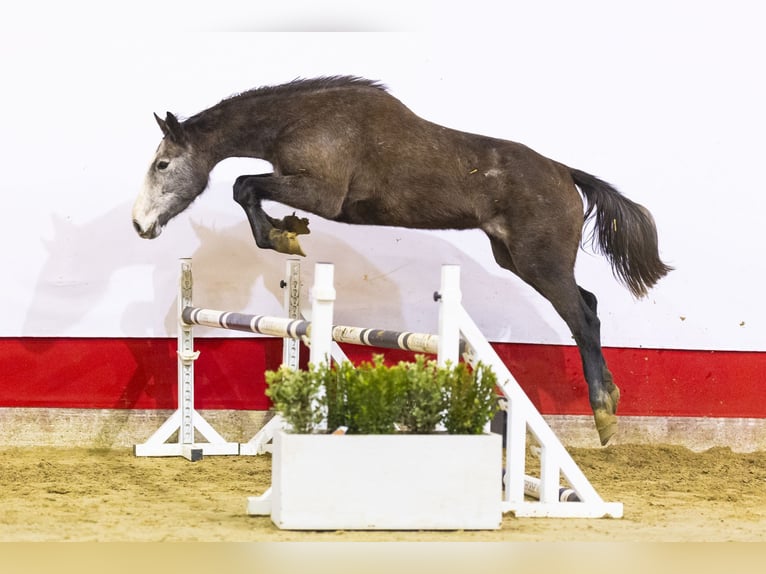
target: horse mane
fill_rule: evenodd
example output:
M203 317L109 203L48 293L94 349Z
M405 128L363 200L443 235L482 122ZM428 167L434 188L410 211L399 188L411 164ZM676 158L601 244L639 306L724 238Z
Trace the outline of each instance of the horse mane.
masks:
M323 91L341 88L351 88L355 87L368 88L387 92L387 87L381 82L356 76L344 75L336 75L334 76L325 76L307 79L299 78L283 84L261 87L234 94L222 100L217 104L188 118L184 123L188 127L194 126L200 128L200 122L207 123L203 118L212 116L219 112L229 104L246 99L275 95L287 95L297 93Z
M315 78L297 78L293 81L272 86L264 86L229 96L211 107L183 120L184 128L203 132L213 128L218 123L216 118L226 111L232 105L264 96L277 96L315 92L346 88L365 88L387 92L388 90L384 84L375 80L370 80L357 76L322 76Z
M324 76L313 78L298 78L283 84L259 87L233 95L219 103L246 98L273 95L284 95L296 93L329 90L338 88L363 87L387 91L387 87L380 82L356 76L342 75Z

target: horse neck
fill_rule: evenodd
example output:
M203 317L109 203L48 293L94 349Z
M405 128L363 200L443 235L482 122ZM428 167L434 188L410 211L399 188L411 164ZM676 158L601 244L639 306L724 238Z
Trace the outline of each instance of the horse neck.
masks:
M207 150L213 165L229 157L249 157L269 160L274 140L285 122L282 115L277 112L269 101L252 98L252 101L223 102L189 119L188 126L194 131L197 148Z

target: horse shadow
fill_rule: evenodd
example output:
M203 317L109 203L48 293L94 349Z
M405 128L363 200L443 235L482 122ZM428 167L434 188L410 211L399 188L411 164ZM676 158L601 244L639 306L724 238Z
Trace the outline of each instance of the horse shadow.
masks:
M564 323L552 312L544 316L528 301L539 296L519 278L491 262L477 260L476 256L437 234L413 229L352 225L332 222L307 214L310 220L312 233L300 238L307 257L301 258L302 296L303 310L311 309L308 292L313 279L313 265L320 261L334 262L336 298L334 321L338 324L380 329L405 330L433 333L438 332L438 307L432 296L439 288L442 264L460 265L463 305L482 331L492 340L533 341L532 337L555 340ZM228 229L212 229L194 225L201 246L193 255L195 281L195 300L199 306L261 314L283 315L279 282L283 278L286 256L257 248L246 220ZM272 310L246 309L248 293L240 293L236 299L229 295L218 305L209 303L216 295L214 288L206 295L196 296L206 280L203 275L209 272L217 277L233 268L244 272L251 277L249 284L255 275L270 291ZM564 353L548 353L549 371L563 373L565 369ZM479 232L454 232L460 234L475 233L473 246L484 240L489 254L489 241ZM168 325L174 320L175 310L169 307L167 317ZM231 274L223 279L227 284L241 280ZM502 318L503 327L498 328L498 317ZM228 303L240 301L233 307Z
M124 302L123 311L114 314L128 338L119 337L136 366L114 405L126 415L148 394L159 404L175 404L176 389L157 374L168 371L168 356L151 352L147 338L175 336L178 324L175 290L178 283L178 256L192 257L194 280L194 305L269 315L283 315L283 291L279 283L284 277L286 256L257 248L246 219L232 226L207 225L190 217L188 227L177 224L153 243L137 238L130 223L131 204L126 202L83 224L53 214L53 237L44 241L47 257L38 275L33 301L22 328L22 342L36 340L28 349L48 363L72 359L56 358L55 339L67 333L45 331L54 312L57 325L77 325L106 298L112 281L129 281L134 268L151 269L151 283L142 287L141 296ZM461 265L463 304L483 332L487 326L472 310L495 306L492 322L501 314L509 332L527 332L527 325L534 325L534 332L546 336L556 331L532 306L524 304L531 288L500 267L490 270L465 251L434 233L411 229L350 225L333 222L310 215L312 233L300 239L308 256L301 259L303 308L310 308L308 295L315 262L335 262L335 323L396 330L407 329L436 333L438 324L438 306L433 303L433 292L438 290L441 264L449 263ZM111 420L100 435L99 444L108 446L120 429ZM231 336L221 330L200 330L201 336ZM373 311L380 324L368 325L366 317ZM551 369L564 372L563 353L558 364ZM249 308L256 294L258 309Z
M531 333L546 340L555 339L562 326L547 321L562 321L553 313L543 317L529 300L539 296L519 278L498 266L493 268L439 235L421 230L344 224L325 220L311 214L298 214L310 218L311 234L300 238L307 257L300 258L302 286L301 293L302 309L310 309L309 290L312 283L315 263L324 261L334 263L334 282L336 293L334 324L371 328L437 333L439 305L434 301L434 293L439 290L442 264L460 265L462 301L464 307L484 334L496 328L500 316L504 323L502 339L529 341ZM284 275L286 256L257 248L247 222L243 221L235 226L223 229L213 229L197 224L193 225L200 247L193 253L195 305L227 310L283 316L282 305L283 294L279 284ZM236 294L228 290L232 284L250 287L260 281L270 294L271 302L260 298L259 303L270 303L273 311L247 308L250 291L240 289ZM562 350L553 347L546 355L546 373L560 373L563 382L568 360ZM525 383L525 389L535 404L542 403L541 390ZM490 244L480 231L454 233L475 235L474 245L485 239L488 253ZM168 309L166 323L175 321L175 307ZM546 402L556 401L556 397L546 397ZM217 288L217 282L230 286ZM279 218L285 213L274 213Z
M301 214L310 218L312 232L300 239L307 256L301 259L301 301L304 312L310 310L310 288L313 282L314 265L319 262L333 262L336 297L333 321L337 324L380 329L405 330L432 333L438 332L438 307L433 296L439 287L442 264L460 265L463 305L483 332L488 332L501 315L505 324L504 336L523 333L521 341L531 332L545 339L554 338L561 326L550 324L528 300L538 296L531 288L509 272L499 267L489 269L472 255L436 234L413 229L352 225L332 222L310 214ZM283 303L284 293L280 283L284 278L287 256L256 247L248 222L243 219L241 223L225 227L216 227L190 221L197 246L190 254L193 267L195 306L265 315L284 316ZM567 364L564 352L546 353L548 373L565 373ZM177 308L174 300L168 303L164 317L165 329L169 334L177 331ZM222 330L195 326L195 336L217 338L232 335ZM533 402L539 402L538 389L524 385ZM292 211L279 205L272 213L278 218ZM497 311L488 315L486 309L489 304ZM483 238L480 231L455 233L474 233ZM131 312L126 312L126 317L136 316ZM376 316L372 325L370 315Z

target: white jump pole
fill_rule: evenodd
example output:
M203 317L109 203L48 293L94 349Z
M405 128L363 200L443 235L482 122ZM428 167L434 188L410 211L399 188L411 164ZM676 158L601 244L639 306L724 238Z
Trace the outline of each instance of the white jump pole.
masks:
M316 263L315 268L314 284L310 294L312 302L312 317L310 333L310 353L309 362L317 368L321 363L329 365L331 358L334 302L337 295L333 284L334 268L333 264L327 263Z
M438 320L438 343L437 364L442 368L448 363L454 366L459 362L460 354L460 325L459 321L462 296L460 286L460 267L456 265L443 265L441 269L441 280L440 291L433 297L440 302Z

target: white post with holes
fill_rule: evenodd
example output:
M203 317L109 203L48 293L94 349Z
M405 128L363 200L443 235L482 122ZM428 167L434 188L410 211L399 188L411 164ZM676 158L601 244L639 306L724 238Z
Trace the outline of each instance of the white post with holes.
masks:
M179 260L181 269L177 304L178 310L178 347L177 351L178 369L178 408L154 434L144 443L134 445L135 456L183 456L192 462L202 458L203 454L214 455L239 455L239 443L226 441L195 409L194 392L194 363L199 356L199 351L194 351L194 339L191 325L186 324L182 318L183 308L192 306L192 291L193 285L191 259L183 258ZM172 435L177 432L178 437L175 443L167 442ZM196 436L198 432L207 442L196 442Z

